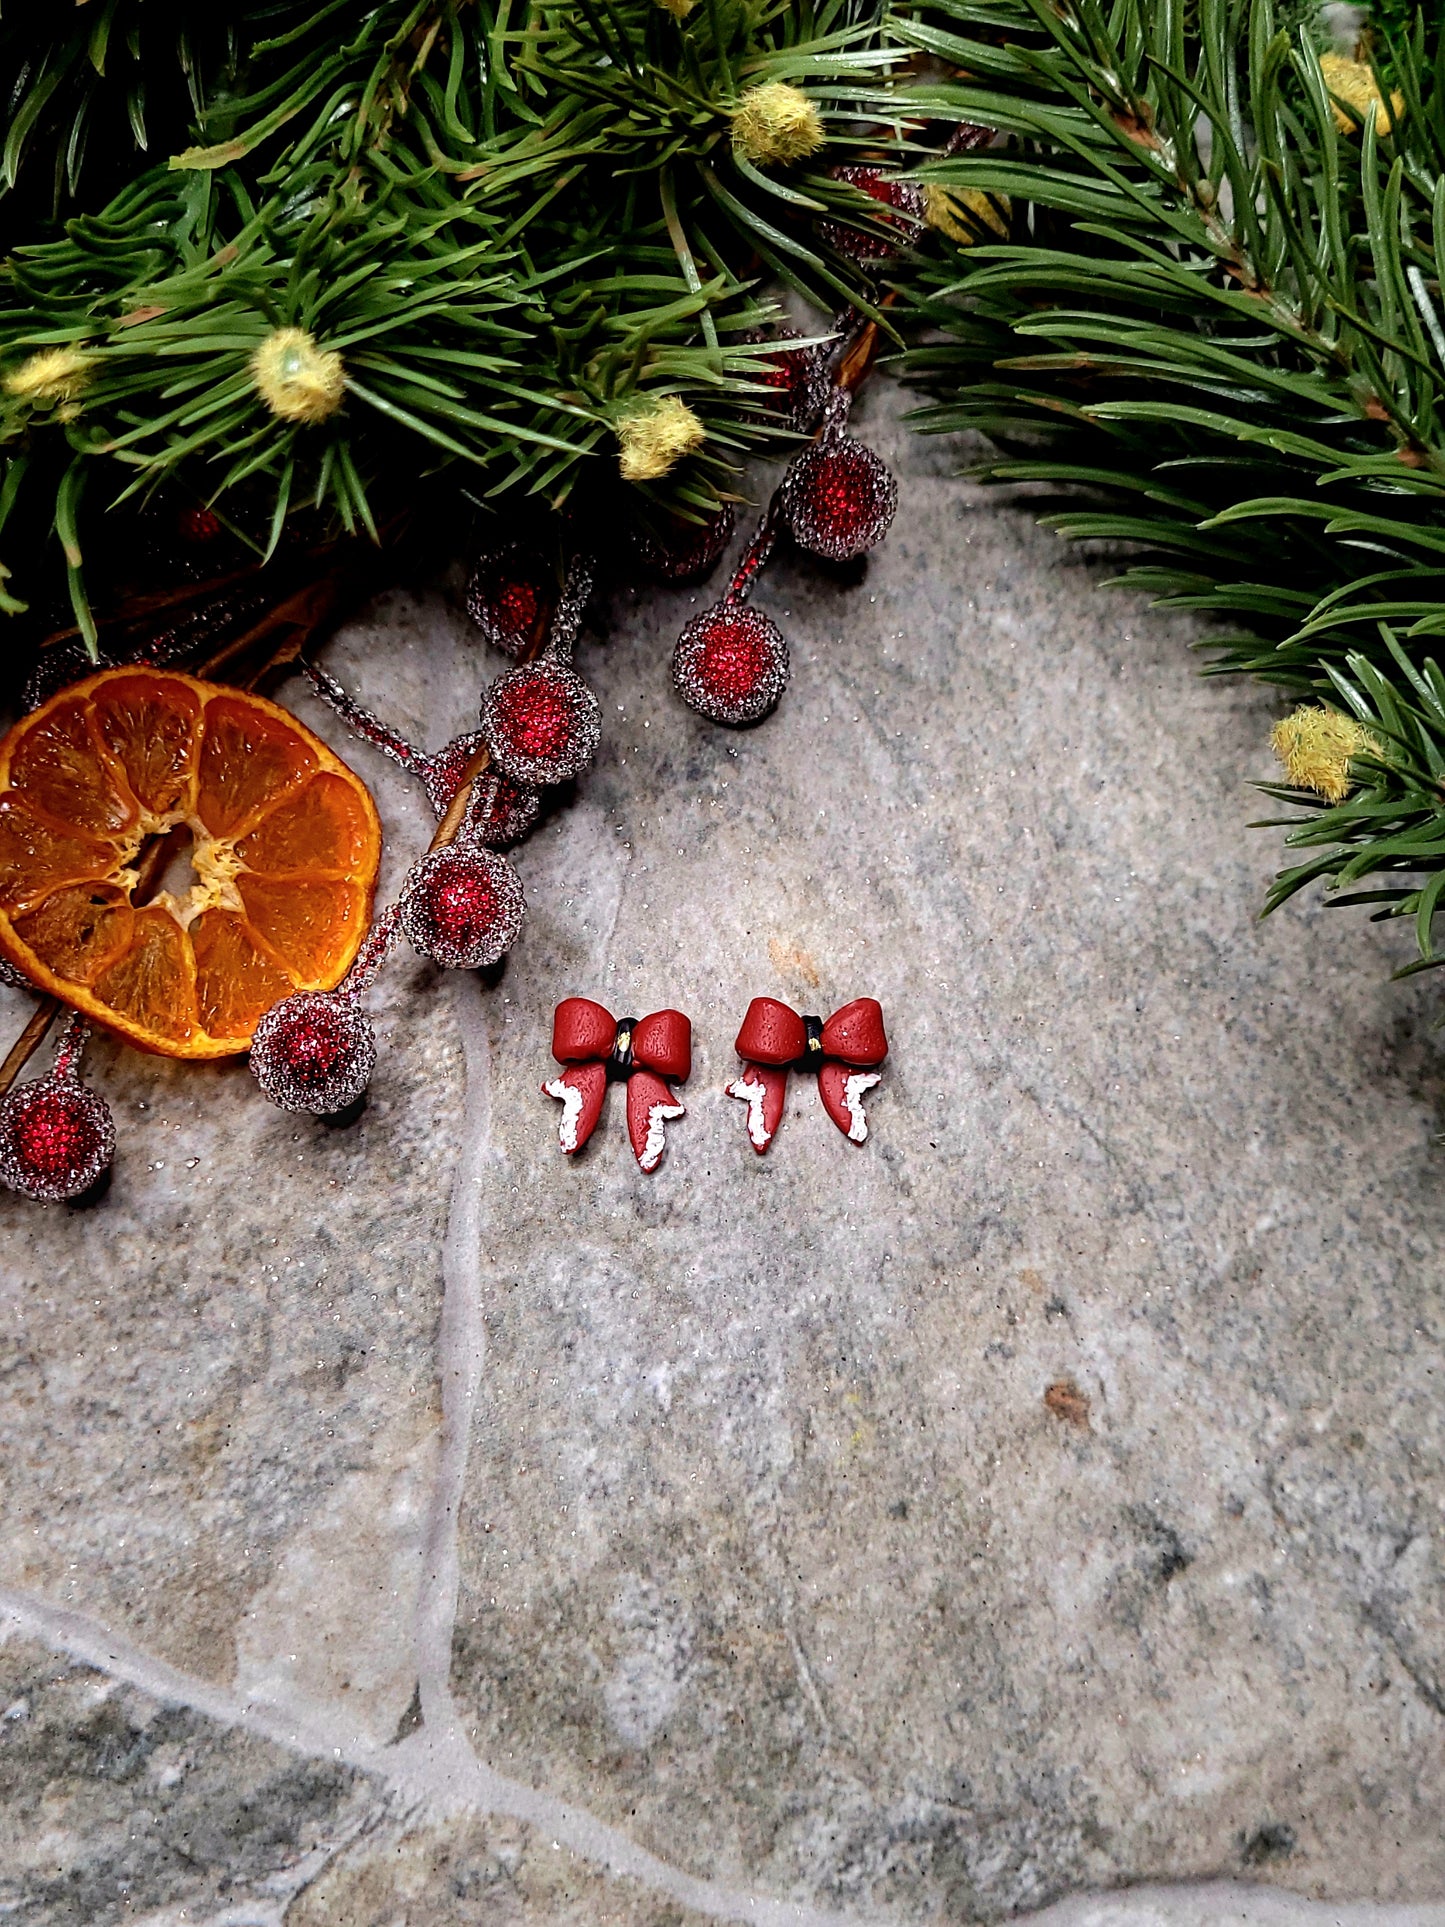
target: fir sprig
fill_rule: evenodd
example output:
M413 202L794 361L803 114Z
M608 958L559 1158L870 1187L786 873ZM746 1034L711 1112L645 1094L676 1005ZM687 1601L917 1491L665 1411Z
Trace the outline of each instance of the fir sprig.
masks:
M886 79L900 55L874 8L849 0L708 0L681 19L648 0L513 9L483 0L379 0L365 10L272 1L233 7L222 50L186 60L197 96L194 123L161 163L144 167L107 205L26 240L0 268L0 444L6 455L7 554L33 554L46 527L57 535L80 631L93 639L85 575L86 527L103 506L178 478L206 503L230 502L263 551L273 548L294 512L319 509L343 529L376 532L401 481L456 465L477 497L532 492L560 504L588 462L616 458L622 421L671 397L688 410L687 459L650 468L643 494L696 514L733 490L745 454L784 433L752 339L775 311L754 292L758 273L775 264L819 300L870 302L858 263L816 238L820 213L839 215L829 149L859 135L888 143ZM760 160L735 135L739 113L761 95L819 136ZM71 38L57 31L39 65L73 74ZM43 375L55 352L77 360L62 389ZM112 0L145 16L152 0Z
M1368 734L1368 745L1350 759L1348 795L1325 810L1309 791L1273 784L1260 785L1264 792L1297 811L1290 819L1270 819L1263 827L1287 826L1290 847L1320 851L1280 873L1270 891L1265 908L1272 910L1317 880L1327 882L1331 906L1372 905L1374 919L1409 919L1413 923L1419 956L1395 974L1403 976L1445 965L1445 952L1436 947L1433 925L1445 895L1445 674L1433 657L1418 665L1387 625L1379 638L1394 675L1360 654L1329 673L1335 700ZM1410 879L1367 890L1354 887L1369 877Z
M1008 212L1007 240L985 234L899 283L925 341L910 355L910 374L937 396L916 418L925 429L982 431L998 448L979 471L997 481L1054 485L1060 499L1047 518L1066 538L1125 547L1122 583L1213 619L1216 669L1247 670L1287 687L1366 703L1389 735L1424 699L1411 682L1445 624L1445 108L1440 48L1417 11L1403 34L1380 27L1350 60L1319 40L1308 17L1284 20L1269 0L938 0L903 19L898 30L954 73L919 90L920 109L994 130L989 146L927 166L925 177ZM1369 874L1373 838L1383 867L1403 868L1445 842L1439 787L1398 793L1418 744L1391 772L1305 832L1352 845L1337 873ZM1272 905L1333 864L1325 857L1283 879ZM1441 892L1425 887L1427 924Z

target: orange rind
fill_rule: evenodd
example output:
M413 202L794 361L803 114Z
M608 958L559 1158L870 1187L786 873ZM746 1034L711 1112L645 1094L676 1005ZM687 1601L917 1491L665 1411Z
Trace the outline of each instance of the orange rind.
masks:
M34 983L144 1050L178 1058L214 1058L246 1051L263 1012L291 992L331 989L349 969L369 925L381 843L378 813L364 784L325 744L286 710L265 698L170 671L117 667L70 686L18 722L0 743L0 951ZM142 851L181 824L189 830L191 882L168 875L149 903L134 902Z

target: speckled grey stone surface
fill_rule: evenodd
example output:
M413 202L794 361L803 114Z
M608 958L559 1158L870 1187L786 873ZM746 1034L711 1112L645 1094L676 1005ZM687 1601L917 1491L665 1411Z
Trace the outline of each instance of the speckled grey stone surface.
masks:
M174 1067L101 1045L90 1073L116 1106L122 1146L110 1197L83 1212L0 1202L5 1329L0 1580L15 1717L0 1723L0 1917L28 1922L428 1923L971 1922L1148 1881L1270 1882L1281 1922L1313 1918L1287 1894L1414 1906L1319 1917L1445 1923L1445 1427L1441 1420L1442 1068L1430 984L1389 985L1402 940L1309 902L1254 920L1278 838L1252 832L1272 699L1196 675L1188 629L1114 596L1021 510L946 478L958 451L906 439L885 391L863 417L903 477L899 524L860 580L781 559L758 593L793 645L794 681L775 719L752 733L717 732L675 703L665 674L673 636L712 591L622 592L600 605L577 658L605 709L600 762L517 856L532 908L521 943L492 985L396 958L373 996L383 1055L366 1116L344 1133L270 1111L242 1067ZM564 1160L542 1081L552 1003L573 992L631 1014L674 1003L694 1017L696 1066L660 1172L637 1173L615 1091L592 1146ZM883 1001L892 1047L865 1147L846 1144L800 1078L769 1156L748 1149L730 1041L754 993L822 1012L864 992ZM327 652L336 672L430 746L472 722L481 653L445 593L392 596ZM1119 1921L1234 1922L1261 1905L1255 1886L1141 1891ZM383 811L393 878L429 828L407 778L356 747ZM152 1847L191 1828L209 1844L187 1861ZM331 721L293 685L286 699L341 746ZM1069 1921L1115 1918L1077 1899Z

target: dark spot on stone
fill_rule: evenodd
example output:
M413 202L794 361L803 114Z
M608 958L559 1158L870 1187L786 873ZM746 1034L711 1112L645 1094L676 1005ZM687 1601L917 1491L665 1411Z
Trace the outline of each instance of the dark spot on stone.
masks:
M423 1722L419 1683L414 1688L409 1705L402 1716L392 1737L390 1744L394 1745L398 1744L412 1733L420 1729Z
M890 1517L902 1520L907 1518L909 1510L907 1500L898 1500L890 1505L888 1509Z
M1289 1857L1295 1850L1297 1839L1294 1829L1285 1823L1267 1823L1242 1842L1242 1860L1247 1865L1260 1865Z
M1146 1505L1129 1508L1130 1521L1145 1540L1152 1555L1154 1569L1151 1575L1154 1583L1162 1587L1190 1565L1192 1560L1175 1528L1162 1519Z

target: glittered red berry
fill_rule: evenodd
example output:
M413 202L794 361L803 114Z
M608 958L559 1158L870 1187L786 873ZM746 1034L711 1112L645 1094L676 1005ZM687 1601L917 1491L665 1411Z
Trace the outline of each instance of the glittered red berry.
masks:
M493 772L480 778L481 801L484 806L469 815L465 828L466 838L495 850L508 849L523 839L536 823L541 807L541 798L537 789L498 772Z
M466 593L467 613L489 643L514 657L534 638L552 599L547 576L542 560L516 544L481 555L472 569Z
M825 354L820 347L781 348L775 356L757 365L756 378L776 391L792 426L804 431L814 424L827 397L829 384ZM797 336L786 336L781 339L803 339Z
M673 660L673 682L685 702L708 719L730 726L757 722L776 704L789 679L789 654L781 633L768 617L745 604L724 602L694 618L681 633Z
M438 819L443 816L454 798L468 767L485 744L481 731L472 731L454 738L432 755L417 759L429 802Z
M179 532L183 539L198 546L203 546L215 540L221 533L222 525L218 517L208 508L202 505L192 505L181 510L177 519Z
M36 1201L58 1202L81 1195L93 1186L112 1162L116 1137L110 1111L102 1099L69 1076L53 1073L11 1091L0 1102L0 1182Z
M482 697L481 731L498 769L518 782L534 785L558 784L578 775L592 762L600 737L600 708L593 692L576 672L556 660L545 660L511 669L493 682Z
M908 245L925 222L926 198L920 185L887 170L864 164L845 164L831 169L831 178L854 187L881 205L880 219L896 239L863 230L832 219L819 223L820 235L832 248L863 264L885 261L896 254L900 246Z
M789 468L779 491L782 512L798 546L827 559L841 562L861 555L884 538L896 512L898 497L897 481L879 457L862 443L843 433L829 433L796 458Z
M451 844L421 859L409 874L400 899L401 925L406 937L419 952L445 968L474 969L492 965L511 947L520 931L526 911L521 883L511 865L493 852L473 844Z
M662 530L641 527L634 540L639 559L655 576L669 583L687 583L702 579L714 568L730 541L735 527L735 512L731 504L723 504L716 512L701 522L672 518Z
M375 1035L369 1018L348 995L324 992L298 992L280 1002L262 1017L253 1036L249 1066L266 1096L284 1110L325 1116L343 1110L364 1093L376 1063Z

